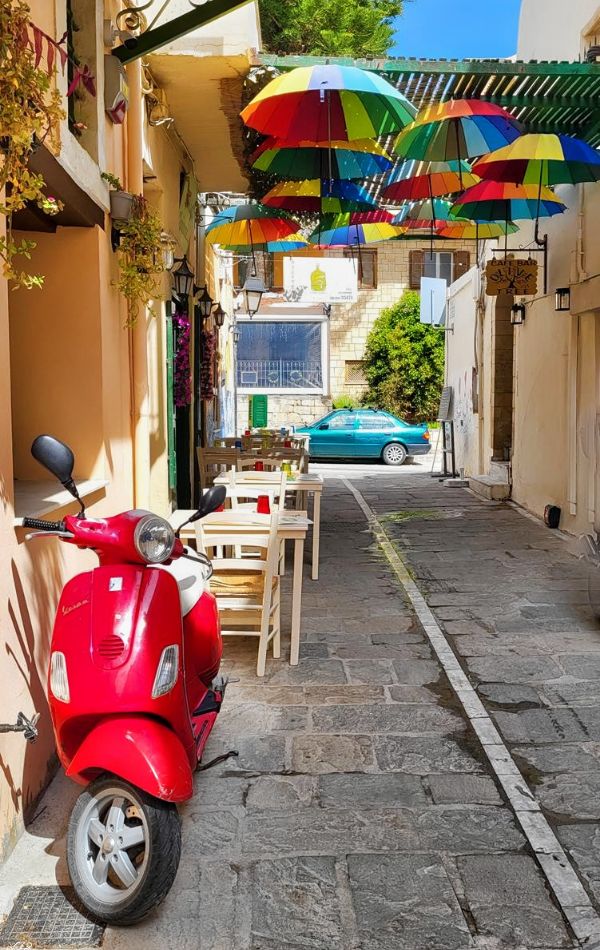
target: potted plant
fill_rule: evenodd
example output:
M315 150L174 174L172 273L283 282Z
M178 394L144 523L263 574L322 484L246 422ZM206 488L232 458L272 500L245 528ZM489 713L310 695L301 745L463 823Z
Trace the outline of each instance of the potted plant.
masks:
M147 307L152 301L160 298L161 290L159 276L165 271L162 252L162 224L157 214L148 204L142 196L134 195L132 199L132 206L129 218L119 225L120 242L117 251L120 272L117 287L127 300L128 308L127 326L132 326L136 321L140 306Z
M110 213L114 222L125 222L129 220L132 212L134 195L125 191L119 178L111 173L107 172L101 172L101 178L109 184Z

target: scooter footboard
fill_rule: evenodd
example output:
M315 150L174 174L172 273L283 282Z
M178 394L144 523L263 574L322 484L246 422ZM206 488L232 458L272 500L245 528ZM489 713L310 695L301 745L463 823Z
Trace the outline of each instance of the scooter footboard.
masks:
M110 772L159 799L171 802L185 801L192 796L193 789L191 768L183 746L177 736L165 725L153 719L141 716L113 717L101 722L88 734L69 765L67 775L81 784L87 784L102 772Z

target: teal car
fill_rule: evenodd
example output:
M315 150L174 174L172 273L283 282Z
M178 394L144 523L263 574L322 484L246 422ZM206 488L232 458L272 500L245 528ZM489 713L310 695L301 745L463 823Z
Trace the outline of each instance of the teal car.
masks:
M431 450L429 429L426 424L411 425L382 410L371 409L345 410L334 410L309 426L297 427L296 431L310 436L310 459L326 458L379 459L388 465L402 465L410 456L425 455Z

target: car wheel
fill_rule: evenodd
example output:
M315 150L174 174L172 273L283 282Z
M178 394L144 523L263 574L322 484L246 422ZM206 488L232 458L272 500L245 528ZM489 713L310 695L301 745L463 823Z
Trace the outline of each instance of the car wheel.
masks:
M407 452L404 446L398 443L390 443L384 447L382 454L383 464L397 466L404 464L407 458Z

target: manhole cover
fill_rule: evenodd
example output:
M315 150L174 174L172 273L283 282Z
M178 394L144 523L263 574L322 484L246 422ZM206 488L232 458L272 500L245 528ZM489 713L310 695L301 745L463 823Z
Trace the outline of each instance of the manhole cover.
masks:
M0 947L16 947L55 948L93 947L99 946L104 928L89 918L78 900L72 887L44 886L27 886L20 890L13 907L0 932Z

